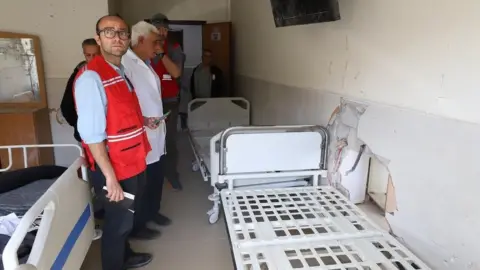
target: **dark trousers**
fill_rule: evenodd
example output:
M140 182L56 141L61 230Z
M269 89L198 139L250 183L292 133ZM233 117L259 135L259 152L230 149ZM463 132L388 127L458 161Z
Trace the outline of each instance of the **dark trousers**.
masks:
M182 130L188 129L187 128L187 113L179 113L181 122L181 126Z
M131 233L136 233L140 231L145 228L147 222L151 221L157 213L159 213L162 196L164 180L164 176L162 163L165 161L165 156L162 156L159 161L155 162L151 164L147 165L147 171L145 190L140 204L141 209L135 213L134 218L134 227Z
M102 190L106 183L105 177L99 168L94 171L90 171L90 180L94 188L97 195L102 200L105 213L103 227L103 234L101 240L101 248L102 270L118 270L123 269L124 264L133 251L131 249L128 241L128 237L133 227L134 217L134 213L114 202L110 202L105 196L105 192ZM145 186L146 180L146 174L143 172L138 175L128 179L119 182L124 191L135 195L134 208L135 212L141 209L140 204Z
M178 107L178 102L167 102L163 104L164 112L172 111L171 112L166 121L166 153L167 151L166 158L164 164L165 171L165 175L173 188L178 189L182 187L179 179L179 175L177 170L178 158L178 152L176 143L177 141L177 129Z

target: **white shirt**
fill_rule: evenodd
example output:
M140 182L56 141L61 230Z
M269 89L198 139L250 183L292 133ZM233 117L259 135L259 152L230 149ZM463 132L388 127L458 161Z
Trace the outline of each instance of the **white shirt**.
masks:
M122 58L122 64L125 69L125 74L133 85L138 98L142 113L144 117L159 117L163 116L163 108L161 96L161 88L160 79L153 69L142 60L130 49L126 53ZM166 131L165 122L161 121L159 127L153 130L147 127L146 130L147 136L152 149L148 154L146 159L146 163L149 164L159 161L160 157L165 154L165 141Z

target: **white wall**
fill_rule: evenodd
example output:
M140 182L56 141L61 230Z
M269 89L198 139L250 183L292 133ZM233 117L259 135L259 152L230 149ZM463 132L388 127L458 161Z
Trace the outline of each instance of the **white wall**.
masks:
M98 18L108 13L107 1L99 0L74 1L70 0L47 0L43 1L23 0L17 0L2 4L0 11L0 31L18 32L38 35L40 37L45 71L47 96L49 108L58 108L62 97L67 80L74 68L83 58L81 47L81 42L86 38L93 37L95 30L95 24ZM74 143L73 130L67 125L63 126L58 124L55 119L53 112L50 119L54 143ZM77 155L74 150L64 150L55 150L55 157L57 164L70 165Z
M204 20L209 22L220 21L227 21L229 18L229 4L230 0L163 0L159 1L153 0L116 0L122 2L121 7L121 15L126 19L128 23L133 24L140 20L149 18L156 13L162 13L169 17L170 20Z
M437 1L392 1L372 0L367 2L356 0L345 0L340 2L343 20L339 22L282 28L275 29L269 1L242 0L232 2L232 18L235 24L237 45L237 70L239 74L299 87L330 91L341 94L419 110L439 115L480 123L480 114L476 113L477 109L477 101L480 97L480 78L476 71L480 69L480 38L471 30L471 26L479 24L480 1L466 0L459 4L454 1L445 0ZM255 42L256 46L251 46L250 42ZM248 50L241 50L247 46Z
M471 26L480 24L480 1L466 0L460 4L449 0L423 1L340 0L342 19L338 22L275 29L269 0L232 1L231 13L235 36L236 90L252 102L254 124L326 124L333 110L339 103L341 96L369 104L359 123L358 137L367 143L374 153L387 159L396 191L398 212L387 217L394 232L434 269L480 269L478 254L480 247L480 214L475 209L480 206L475 200L480 189L480 172L475 164L479 158L480 116L477 112L477 105L480 98L480 39Z

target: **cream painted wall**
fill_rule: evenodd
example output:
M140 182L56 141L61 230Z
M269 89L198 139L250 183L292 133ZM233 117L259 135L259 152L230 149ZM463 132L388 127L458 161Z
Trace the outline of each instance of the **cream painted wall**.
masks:
M480 24L480 1L466 0L460 4L451 0L423 1L408 0L402 1L391 1L373 0L369 1L349 0L339 1L343 20L338 22L275 29L269 0L232 1L232 19L235 31L237 72L240 74L293 86L330 91L340 94L418 110L451 118L480 123L480 116L477 112L480 83L480 39L476 33L471 31L471 26Z
M358 125L358 137L366 143L373 152L389 161L388 167L392 176L396 191L398 211L387 218L395 234L420 257L437 270L453 270L480 269L478 254L480 247L480 214L476 210L480 205L476 200L480 186L480 173L476 164L480 158L480 115L476 106L480 97L480 76L480 40L470 26L480 24L480 2L471 0L462 1L461 5L448 0L420 1L340 0L343 19L338 22L275 29L269 0L232 0L231 13L235 36L236 92L248 98L252 104L253 124L326 124L333 110L344 96L369 105Z
M163 0L159 1L151 0L117 0L122 2L121 7L122 11L121 15L126 19L128 23L133 24L139 21L150 17L156 13L163 13L168 16L170 20L204 20L209 22L220 21L229 21L229 4L230 0Z
M15 0L3 5L0 10L0 29L6 31L21 32L40 35L46 75L47 78L68 78L75 65L82 59L81 43L85 38L93 37L96 20L101 16L107 14L108 10L107 1L89 0L83 1L61 0L33 1L34 0Z
M86 38L93 37L96 20L108 12L107 0L87 0L83 1L61 0L47 0L43 1L23 0L15 0L3 5L0 9L0 31L20 32L38 35L40 37L45 70L47 96L49 108L58 108L62 98L67 80L74 68L83 58L81 47L81 42ZM73 130L68 124L60 125L57 121L53 112L50 118L54 143L75 143L73 136ZM79 154L73 150L65 149L55 149L55 158L58 165L70 165Z

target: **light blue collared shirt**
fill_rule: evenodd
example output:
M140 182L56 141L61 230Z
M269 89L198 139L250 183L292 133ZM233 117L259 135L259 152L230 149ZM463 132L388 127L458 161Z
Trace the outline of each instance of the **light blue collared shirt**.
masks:
M93 144L103 142L106 138L106 124L107 100L104 86L98 73L91 70L86 70L77 79L75 83L75 99L78 117L77 124L78 131L83 141L87 144ZM109 63L125 80L126 78L123 66L118 67ZM127 84L131 92L132 89L129 83Z

